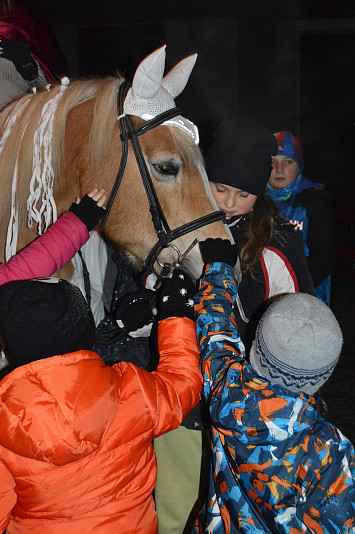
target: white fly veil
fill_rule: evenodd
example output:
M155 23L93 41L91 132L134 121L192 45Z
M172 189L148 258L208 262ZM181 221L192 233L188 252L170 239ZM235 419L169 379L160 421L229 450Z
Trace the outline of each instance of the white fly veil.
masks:
M176 107L174 99L182 92L186 85L197 59L197 53L183 59L172 69L164 76L165 61L166 53L166 44L146 57L138 66L132 82L132 86L129 90L124 102L124 114L135 115L147 121L168 110ZM180 115L176 116L162 123L164 125L177 127L183 131L192 138L196 145L199 143L199 139L198 128L190 121Z

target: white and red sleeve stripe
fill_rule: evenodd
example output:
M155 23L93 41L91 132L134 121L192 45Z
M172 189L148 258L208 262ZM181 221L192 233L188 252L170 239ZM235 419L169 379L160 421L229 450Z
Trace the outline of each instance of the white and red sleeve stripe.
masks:
M294 270L284 254L278 249L274 247L269 246L265 247L263 255L260 261L264 274L266 287L265 300L276 295L286 293L292 293L299 292L299 288L296 274Z

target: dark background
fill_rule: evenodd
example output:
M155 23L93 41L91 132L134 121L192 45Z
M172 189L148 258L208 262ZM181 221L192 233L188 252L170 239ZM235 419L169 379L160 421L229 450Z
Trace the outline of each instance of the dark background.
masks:
M109 75L118 71L130 78L142 58L161 44L167 43L167 68L171 68L180 58L195 52L200 55L185 92L176 100L186 116L198 124L203 134L210 131L219 120L234 111L255 116L265 121L274 132L286 128L300 138L304 151L306 177L323 183L334 192L336 202L340 196L348 201L350 187L354 194L354 89L355 3L351 0L282 0L196 0L152 0L148 2L133 0L102 0L98 2L79 0L52 2L45 0L31 0L43 13L54 30L69 65L71 76Z
M99 2L79 0L31 0L33 4L45 15L59 41L69 66L72 78L111 75L118 71L130 78L139 62L154 49L167 43L167 69L171 68L184 56L198 51L199 58L186 88L176 103L183 108L183 114L199 126L202 137L202 148L207 144L209 134L217 123L232 112L251 115L264 120L272 131L291 130L302 142L305 162L304 175L311 180L324 183L332 193L338 222L338 257L332 284L332 308L340 323L344 334L344 345L340 362L334 374L322 392L328 404L328 417L355 443L355 396L353 363L355 343L355 181L354 126L355 4L353 0L178 0L103 0Z

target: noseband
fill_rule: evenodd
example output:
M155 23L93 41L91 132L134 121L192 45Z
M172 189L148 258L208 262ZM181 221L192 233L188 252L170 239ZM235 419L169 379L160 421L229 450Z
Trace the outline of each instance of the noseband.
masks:
M117 99L118 119L120 130L120 137L122 144L122 151L120 164L106 207L106 212L100 224L100 229L102 233L122 180L127 162L128 150L128 142L130 141L132 146L143 183L149 203L153 226L158 238L157 242L148 255L145 264L145 269L152 272L155 261L162 265L158 258L161 251L168 247L174 248L178 255L178 262L187 252L182 255L175 245L170 245L173 240L204 226L223 219L226 215L220 211L213 212L181 226L173 230L170 229L160 204L138 140L139 136L161 124L171 118L180 114L182 109L176 107L168 110L147 121L138 128L134 128L131 116L123 113L123 103L131 85L125 80L120 86ZM170 271L173 265L165 263L161 274L166 276Z

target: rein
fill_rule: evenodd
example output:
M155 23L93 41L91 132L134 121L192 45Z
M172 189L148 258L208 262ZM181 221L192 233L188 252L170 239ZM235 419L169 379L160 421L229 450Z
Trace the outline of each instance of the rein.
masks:
M125 81L120 86L117 99L118 119L120 130L120 136L122 143L122 153L119 168L110 194L106 206L106 212L100 223L100 231L103 233L106 222L115 199L124 174L127 161L128 151L128 142L130 141L132 146L149 203L153 226L159 240L148 255L145 264L145 268L152 273L154 264L162 250L168 247L174 248L178 253L178 260L182 257L176 247L169 244L176 239L199 228L214 222L224 219L225 216L223 212L217 211L185 224L173 230L170 229L160 204L138 140L139 135L140 136L171 118L180 114L181 109L176 107L168 110L147 121L142 125L135 129L132 122L131 116L123 114L123 106L125 98L130 87L129 82ZM162 276L167 276L173 267L171 264L165 263L162 272Z

